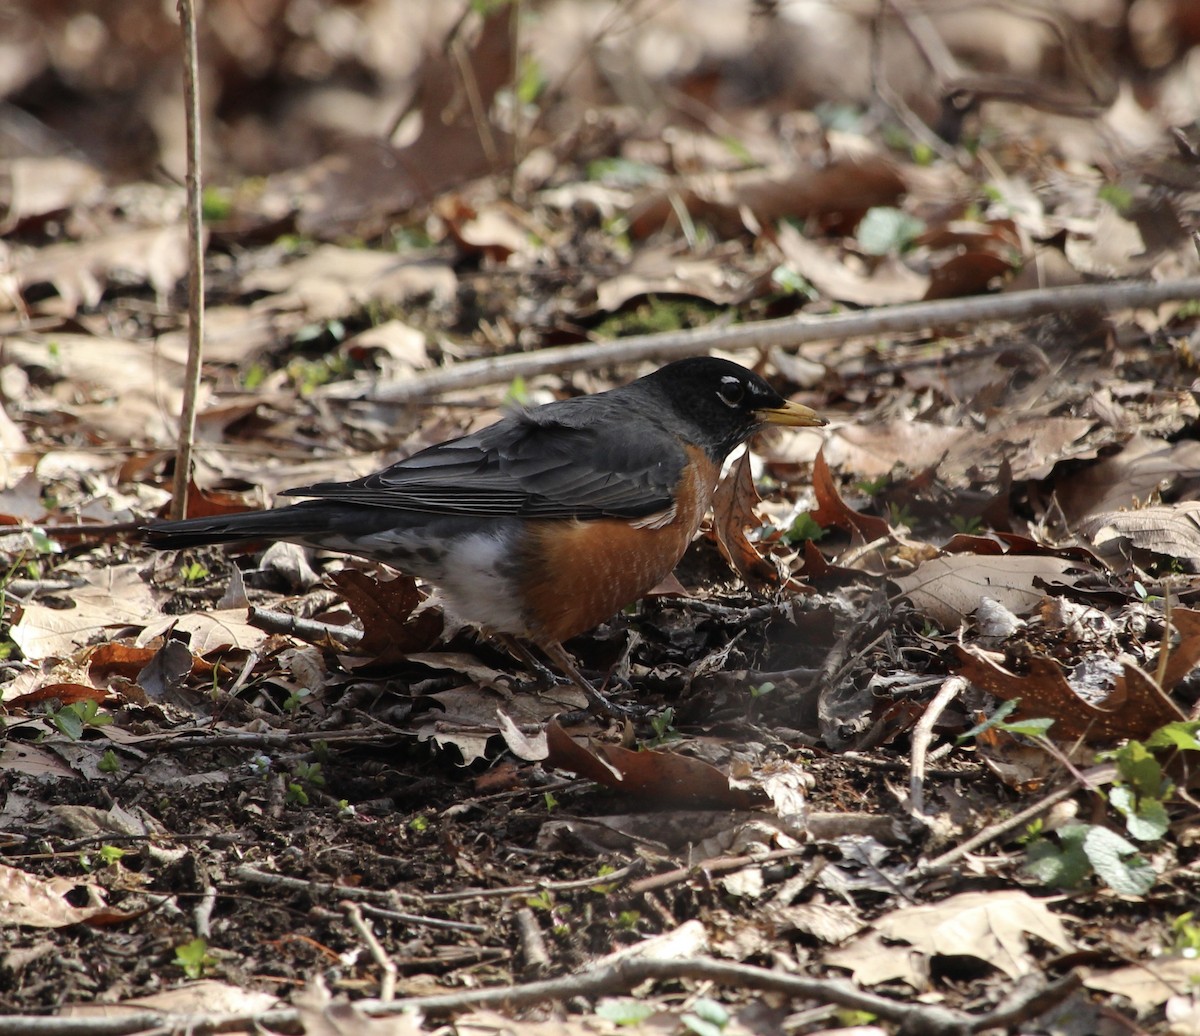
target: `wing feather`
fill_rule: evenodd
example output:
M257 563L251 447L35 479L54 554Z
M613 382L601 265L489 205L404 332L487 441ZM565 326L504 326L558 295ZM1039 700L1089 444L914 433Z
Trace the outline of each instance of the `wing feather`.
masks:
M344 483L324 483L288 491L288 495L337 499L344 502L431 513L585 519L603 517L643 518L670 508L687 458L683 446L654 420L611 405L614 400L593 396L587 409L579 409L580 399L553 403L525 413L511 415L477 433L431 447L366 478Z

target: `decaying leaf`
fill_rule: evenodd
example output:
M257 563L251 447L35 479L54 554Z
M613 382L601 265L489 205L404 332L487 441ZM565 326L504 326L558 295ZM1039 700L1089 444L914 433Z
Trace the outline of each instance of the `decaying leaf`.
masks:
M1122 545L1128 545L1154 553L1195 563L1200 561L1200 500L1186 500L1174 503L1150 506L1129 510L1103 512L1085 517L1079 524L1079 530L1091 543L1096 550L1105 556L1120 556Z
M833 527L859 533L868 542L891 535L890 524L884 519L859 513L848 506L840 495L822 451L817 457L813 466L813 488L818 505L811 515L812 519L823 528Z
M922 564L911 574L892 578L917 610L929 616L945 628L954 628L977 609L984 598L991 599L1017 615L1027 615L1036 609L1045 597L1045 591L1036 587L1035 582L1073 584L1077 579L1067 574L1079 566L1072 562L1050 556L956 554L935 558Z
M442 614L437 609L426 609L414 616L413 611L425 599L410 576L400 576L390 579L376 578L356 569L349 568L332 574L331 578L363 626L363 639L354 652L389 660L429 649L441 633L443 626Z
M728 776L709 764L695 758L657 750L632 751L618 746L598 743L590 750L577 743L554 721L547 726L548 755L544 765L574 772L613 789L664 806L669 804L693 806L702 805L719 809L749 809L759 798L748 791L731 787Z
M754 507L761 501L753 482L748 453L744 453L735 461L713 496L714 531L719 549L732 568L742 576L748 586L759 589L779 585L781 576L774 562L760 554L747 537L745 529L761 524L754 512Z
M1166 723L1184 720L1186 716L1147 675L1131 665L1125 665L1124 675L1107 699L1099 705L1084 700L1068 683L1061 667L1052 659L1035 653L1028 661L1028 672L1020 675L1008 671L977 651L959 646L955 649L960 662L959 672L977 686L1004 700L1021 699L1014 716L1021 719L1048 718L1055 721L1049 732L1051 737L1062 741L1081 739L1091 742L1107 742L1122 738L1142 738Z
M41 879L13 867L0 864L0 927L21 926L40 928L58 928L80 923L96 925L109 924L128 919L136 915L107 906L104 901L105 891L100 885L65 877ZM74 906L67 897L71 894L77 894L77 890L85 891L88 903L83 906Z
M1027 942L1030 934L1065 953L1073 945L1062 923L1045 902L1018 890L962 893L932 904L895 909L876 922L873 932L825 955L826 962L851 969L858 982L869 986L898 977L919 989L925 985L923 973L914 969L909 957L914 951L927 956L968 956L984 961L1014 979L1030 973L1038 967Z

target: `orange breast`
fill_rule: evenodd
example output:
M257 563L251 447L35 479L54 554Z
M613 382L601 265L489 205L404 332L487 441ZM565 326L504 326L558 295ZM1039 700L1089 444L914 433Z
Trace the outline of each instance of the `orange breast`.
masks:
M719 469L702 451L688 446L690 461L677 491L675 513L657 529L643 519L641 527L625 519L542 521L533 527L527 541L522 566L522 592L531 639L561 641L592 628L649 591L672 571L694 536L711 501Z

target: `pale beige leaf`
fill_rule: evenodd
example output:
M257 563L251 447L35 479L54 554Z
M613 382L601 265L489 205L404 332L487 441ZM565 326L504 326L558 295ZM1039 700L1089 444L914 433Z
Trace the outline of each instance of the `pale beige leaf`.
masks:
M141 626L159 614L150 590L133 565L122 565L87 573L84 586L70 592L70 607L52 608L35 603L22 606L20 619L13 627L10 635L28 659L38 660L53 656L65 656L94 641L114 627Z
M58 877L46 880L0 863L0 927L25 926L40 928L58 928L79 923L110 909L104 904L103 889L97 885L65 877ZM86 890L88 901L86 906L73 906L66 897L79 889Z
M1173 558L1195 561L1200 558L1200 501L1189 500L1125 511L1106 512L1087 517L1079 523L1079 530L1097 550L1106 556L1120 552L1123 544L1131 544L1135 547Z
M191 638L188 646L193 654L202 656L219 649L231 647L252 650L264 642L270 634L249 624L245 608L190 613L179 616L159 616L147 622L135 642L137 646L143 646L171 630L189 633Z
M892 911L878 921L871 933L825 956L826 962L850 968L858 982L868 985L899 979L921 989L928 964L913 957L968 956L987 962L1013 979L1033 972L1038 964L1029 950L1027 938L1031 935L1064 952L1073 946L1062 923L1043 900L1036 899L1019 890L963 893L928 906L913 906Z
M113 1003L82 1003L66 1005L60 1013L62 1017L99 1016L106 1018L120 1017L124 1013L143 1012L150 1009L176 1015L225 1014L247 1016L260 1014L279 1004L278 998L265 993L248 990L214 980L199 980L149 995Z
M1066 574L1078 564L1054 557L1029 555L1009 555L989 556L962 554L940 557L924 563L914 573L893 579L917 609L947 628L953 628L978 608L983 598L989 598L1016 614L1028 614L1039 606L1046 594L1034 586L1034 579L1074 584L1075 578Z
M259 271L244 278L242 288L246 292L264 291L271 294L251 307L253 311L301 310L312 321L335 319L380 301L394 308L413 296L431 296L437 304L448 304L453 299L457 281L449 264L410 261L395 253L324 245L305 257L277 268Z
M1090 969L1084 979L1085 986L1091 989L1127 997L1140 1013L1151 1011L1159 1007L1179 991L1200 984L1200 958L1162 957L1151 962L1139 963L1109 971Z

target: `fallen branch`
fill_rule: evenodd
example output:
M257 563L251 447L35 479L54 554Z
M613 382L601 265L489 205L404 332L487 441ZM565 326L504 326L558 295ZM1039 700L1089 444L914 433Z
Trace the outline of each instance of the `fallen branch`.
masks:
M334 398L366 398L377 402L408 403L455 390L510 382L517 377L648 360L667 360L721 350L792 348L814 341L914 332L930 327L998 320L1021 320L1061 312L1096 309L1108 312L1155 306L1167 301L1200 298L1200 277L1168 282L1117 282L905 304L862 311L819 316L803 315L731 326L709 327L552 348L475 360L393 381L370 385L340 383L318 390L318 394Z
M430 1016L476 1008L524 1008L543 1002L628 993L645 981L701 980L735 988L774 992L796 1000L832 1004L848 1009L868 1012L881 1019L899 1024L906 1033L922 1036L961 1036L1003 1026L1029 1016L1028 1011L1043 1012L1069 996L1079 986L1079 978L1072 975L1027 991L1023 997L1010 1000L998 1012L976 1015L934 1005L901 1002L856 988L850 981L815 979L759 967L701 957L667 960L627 956L591 967L582 973L518 985L396 1000L389 1003L358 1001L356 1006L362 1013L379 1017L415 1010ZM297 1027L300 1012L289 1008L255 1014L187 1015L145 1011L114 1017L35 1018L27 1016L0 1016L0 1036L123 1036L152 1029L187 1031L199 1036L253 1027L272 1029Z

